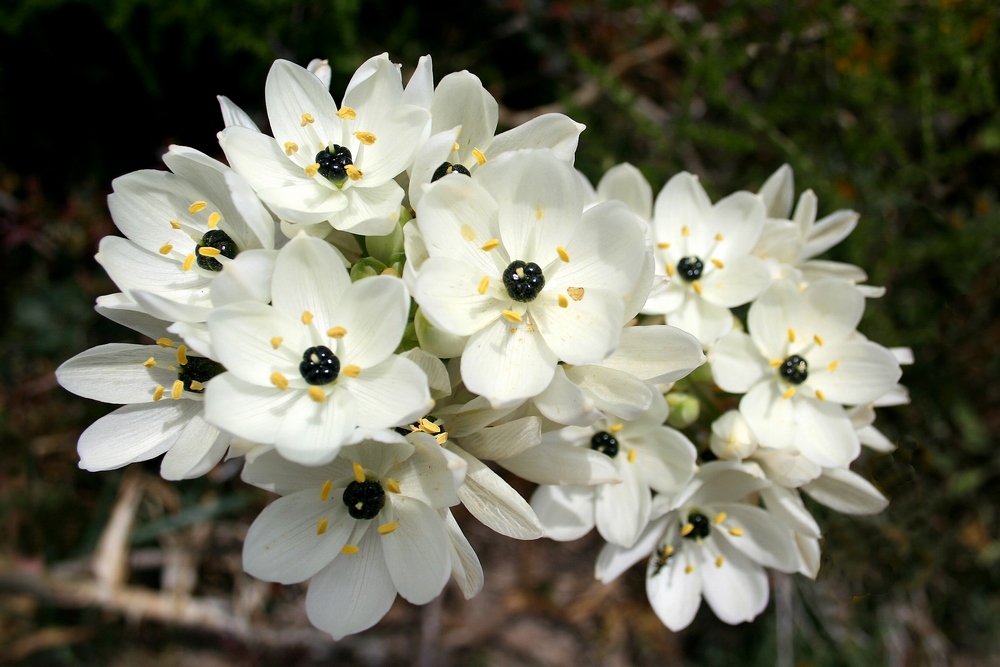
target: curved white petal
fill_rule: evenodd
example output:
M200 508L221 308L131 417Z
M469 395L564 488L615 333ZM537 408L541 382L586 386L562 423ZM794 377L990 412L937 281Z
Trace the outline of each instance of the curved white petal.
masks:
M196 478L210 471L224 457L232 437L206 422L200 413L193 416L180 434L178 438L166 453L161 463L160 473L163 478L170 481Z
M636 465L629 462L623 462L618 467L623 482L612 484L602 484L597 489L595 519L596 526L602 537L610 543L625 547L633 545L649 520L652 499L650 490Z
M392 498L393 521L398 527L381 538L387 566L394 584L401 595L413 604L425 604L439 595L451 573L451 564L447 531L437 512L418 500L405 497Z
M749 335L738 331L732 331L721 338L712 348L709 358L714 382L724 391L732 393L744 393L768 375L775 372L769 365L767 360L762 356Z
M518 493L482 462L450 442L447 449L464 458L468 465L468 470L464 484L458 489L458 494L464 506L482 523L500 534L517 539L538 539L545 532L530 506Z
M210 423L235 435L256 442L274 444L281 422L291 405L303 393L293 390L281 391L274 387L260 387L241 380L231 373L224 373L212 379L205 390L205 417Z
M720 545L719 551L724 559L722 566L716 566L716 557L705 549L699 551L703 585L703 593L706 601L720 620L732 625L752 620L766 608L769 595L767 576L763 568L749 560L738 551Z
M712 529L716 542L726 542L758 564L786 572L794 572L797 568L798 562L790 528L784 525L768 512L758 507L742 503L717 503L712 508L724 513L728 516L719 527ZM733 536L732 528L740 528L743 532Z
M526 480L541 484L561 484L584 485L605 484L621 480L620 473L608 457L596 451L561 443L543 442L512 457L497 461L500 465Z
M126 405L99 419L89 426L81 435L77 447L81 468L93 472L116 469L137 461L147 460L162 454L174 443L183 429L201 409L201 403L196 401L168 399L158 403Z
M558 541L572 541L584 536L594 528L595 504L595 489L591 487L575 486L541 485L534 492L530 501L531 506L545 530L545 537Z
M615 351L601 362L602 366L629 373L646 382L655 384L673 382L687 375L706 360L699 341L692 335L679 329L665 325L627 327L622 331L619 344Z
M529 329L525 322L515 325L501 319L470 337L461 359L461 372L463 381L468 389L487 398L494 407L515 404L540 393L547 387L552 378L558 358L547 346L539 333Z
M372 368L362 368L359 377L344 379L345 393L349 391L355 405L357 425L368 428L386 428L410 422L427 414L433 405L426 376L417 364L401 356L392 356Z
M56 379L65 389L83 397L108 403L120 404L154 402L154 390L157 385L169 388L177 377L177 372L169 370L168 366L177 364L176 351L157 346L126 344L106 344L85 351L64 362L56 371ZM148 368L145 364L152 358L156 365Z
M282 455L291 461L305 465L321 465L332 460L338 453L350 434L358 424L358 412L354 398L347 390L335 389L326 395L326 400L320 404L305 392L296 392L298 396L283 416L274 439L275 446Z
M607 584L614 580L633 565L651 553L664 534L667 523L667 519L660 519L649 522L633 545L627 548L608 543L600 550L595 567L595 577L603 583Z
M813 499L837 511L847 514L873 514L881 512L888 504L888 499L872 484L859 475L845 468L826 468L821 476L802 487Z
M654 574L656 558L651 558L647 567L646 590L650 604L656 614L668 629L676 632L688 626L693 620L701 603L702 589L702 574L699 567L702 563L693 549L682 546L673 556L669 558L659 572ZM690 571L685 571L689 566L694 566Z
M462 591L465 598L469 600L481 591L484 583L484 573L478 557L449 510L438 510L448 530L452 568L452 574Z
M272 284L272 296L275 309L295 322L300 322L303 314L306 310L313 315L320 331L324 331L333 326L339 315L340 303L343 294L351 283L350 278L336 250L323 240L303 235L299 235L283 247L277 257Z
M791 216L794 197L794 177L792 168L787 164L783 164L764 183L758 193L764 199L768 218L787 219Z
M571 164L574 159L580 135L586 126L576 122L564 114L550 113L536 117L496 136L485 153L487 158L492 159L504 152L526 149L546 148L551 149L556 157Z
M653 195L651 186L639 170L631 164L626 162L614 166L603 175L596 188L597 194L601 200L616 200L624 202L634 213L644 220L649 220L652 216Z

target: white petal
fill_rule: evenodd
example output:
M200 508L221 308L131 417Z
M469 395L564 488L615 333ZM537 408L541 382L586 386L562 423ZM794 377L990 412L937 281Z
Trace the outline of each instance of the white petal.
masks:
M161 463L160 474L166 480L178 480L195 478L207 473L223 458L231 440L231 436L208 424L200 413L192 417L178 438L166 453Z
M336 456L350 434L358 424L358 412L355 400L349 392L343 389L337 388L327 394L325 402L317 403L305 392L290 390L286 393L298 393L297 397L283 416L274 440L277 450L287 459L305 465L321 465L330 461Z
M678 243L682 238L682 228L687 226L690 233L702 234L701 227L711 219L712 205L704 189L699 182L697 177L687 172L682 172L672 177L658 194L654 204L654 216L653 227L655 240L659 242Z
M466 163L472 156L472 149L485 150L493 140L498 120L498 106L496 100L486 91L478 77L466 71L450 73L442 78L435 89L432 108L432 132L436 133L461 125L462 132L458 140L461 146L458 152L458 157L454 162Z
M231 126L219 133L219 141L228 161L234 170L249 181L255 190L282 188L305 184L315 184L305 174L302 167L295 163L287 156L274 138L244 127Z
M260 387L244 382L231 373L224 373L212 379L205 391L205 417L210 423L235 435L255 442L274 443L282 420L294 400L303 393L292 390L282 392L275 387Z
M418 500L405 497L392 498L393 521L399 525L394 531L382 536L382 545L387 565L394 584L401 595L413 604L425 604L439 595L451 573L451 565L447 532L437 512Z
M284 222L314 225L329 221L333 224L338 215L350 205L350 199L344 191L327 187L312 179L305 177L303 172L303 178L296 177L295 181L286 185L273 186L269 184L257 188L258 197ZM240 172L250 180L257 175ZM326 228L320 228L324 233Z
M343 362L366 368L373 366L387 359L399 345L407 322L410 300L409 295L402 281L392 276L375 276L352 284L345 291L339 306L339 312L331 321L331 326L342 326L347 332L343 339Z
M197 323L204 323L211 311L206 302L202 305L191 305L180 303L162 295L138 289L132 289L131 295L139 306L156 318L166 321Z
M246 113L226 96L218 95L217 100L219 101L224 122L225 128L233 125L240 126L259 132L259 128Z
M341 297L351 283L348 273L344 270L338 253L326 242L317 238L299 235L283 247L277 258L272 285L273 304L277 310L295 322L299 322L304 311L312 313L320 330L324 331L333 326L339 315Z
M799 555L800 561L800 566L797 572L815 580L818 574L821 562L820 558L821 556L819 543L818 539L810 538L797 533L794 536Z
M620 473L608 457L596 451L561 443L544 442L517 455L498 461L500 465L526 480L541 484L561 484L584 485L602 484L621 480Z
M306 389L306 384L298 370L302 354L309 345L309 339L303 326L278 312L272 307L255 301L242 301L214 310L209 317L208 327L216 347L220 362L237 377L244 381L262 387L274 387L271 381L272 373L279 372L284 374L292 387ZM276 349L272 343L273 336L282 340Z
M108 236L101 240L99 252L96 258L118 287L125 293L140 289L156 293L183 304L208 306L208 286L211 279L197 270L184 272L179 259L144 250L137 245L119 237Z
M622 331L620 342L615 351L601 362L602 366L629 373L642 380L653 384L673 382L680 379L705 362L705 358L698 340L688 333L666 325L627 327Z
M116 293L100 296L96 300L95 309L97 313L114 322L143 334L154 340L161 338L168 337L167 323L146 313L134 300L122 293Z
M449 158L458 139L460 128L452 128L434 134L419 148L415 156L407 192L409 200L410 207L419 212L425 188L430 183L435 171ZM406 258L411 259L409 251Z
M399 217L399 210L404 194L403 190L393 179L370 187L354 187L344 190L348 200L346 208L328 217L330 223L335 229L361 235L380 236L386 235L394 229Z
M682 546L666 563L658 573L654 574L654 558L647 567L646 586L647 597L654 611L663 623L671 630L676 632L686 627L692 622L701 603L702 589L702 563L695 560L693 550ZM692 571L686 573L685 568L690 565L695 566Z
M395 426L410 422L427 414L433 405L425 375L418 365L408 359L398 356L391 356L383 362L370 368L363 368L358 378L345 378L344 385L354 400L357 424L363 427L376 429Z
M260 249L242 252L232 261L227 263L219 274L212 282L210 289L212 304L217 307L244 300L250 300L266 303L271 302L271 283L277 255L277 251Z
M584 536L594 527L595 505L595 489L591 487L574 486L540 485L533 494L530 503L545 531L545 537L558 541L572 541Z
M432 104L434 91L432 58L429 54L419 57L418 64L407 83L403 93L402 102L414 105L430 110Z
M296 142L303 152L316 146L316 137L322 142L331 142L341 135L340 119L336 116L337 108L328 90L316 76L304 68L285 60L276 60L270 69L265 85L265 96L270 126L278 145L283 145L287 142ZM303 119L303 114L311 114L313 121L307 124Z
M603 583L609 583L652 552L656 544L663 535L667 524L665 519L653 521L646 526L633 546L626 548L611 544L606 544L599 553L595 567L595 577Z
M636 460L635 465L640 471L645 484L659 493L674 493L690 481L695 472L697 452L690 440L680 432L666 426L659 426L643 436L642 440L636 444Z
M805 507L797 491L780 486L776 485L761 490L761 496L769 512L776 518L782 521L796 532L818 540L821 535L821 530L815 520Z
M740 413L744 416L760 443L765 446L777 449L787 449L793 447L795 441L794 432L797 427L794 405L791 399L783 399L781 387L777 381L769 381L756 384L742 398L739 405Z
M849 235L855 227L859 219L859 214L849 210L838 210L816 222L810 231L806 243L801 252L801 258L806 259L819 254L833 247Z
M421 311L431 324L441 330L457 336L469 336L481 330L497 320L502 309L494 293L479 293L478 289L481 279L492 277L497 290L503 289L494 269L486 275L477 267L472 267L448 257L432 257L423 263L414 285L414 297L421 307Z
M642 219L647 220L651 219L653 198L651 186L639 170L627 162L615 166L608 170L602 177L597 186L597 194L603 200L616 200L624 202L635 213Z
M424 193L418 212L418 223L422 238L430 257L449 257L477 270L483 275L498 276L499 272L491 254L480 248L490 240L500 236L498 220L499 210L497 202L477 181L460 174L442 178Z
M822 467L813 462L795 449L776 450L760 448L754 454L754 462L761 466L768 479L784 487L797 488L822 474Z
M766 608L769 594L767 576L763 568L752 562L736 550L720 545L720 551L725 559L721 567L716 566L716 557L705 549L698 550L701 557L698 567L701 569L705 599L719 619L732 625L752 620Z
M547 388L540 394L534 397L533 401L535 406L543 416L559 424L585 426L593 423L601 418L602 414L596 407L594 401L579 387L568 379L564 367L560 365L556 367L554 376Z
M633 545L649 520L651 504L651 493L635 464L625 462L618 466L623 481L616 484L602 484L597 488L595 522L600 535L610 543L626 547Z
M598 363L617 347L621 329L623 303L620 297L603 289L591 289L587 287L579 301L565 298L566 307L561 307L555 298L538 298L529 305L529 313L536 319L538 329L547 346L558 358L567 363L577 365Z
M622 298L631 293L644 265L646 251L643 225L633 212L620 202L605 202L589 209L584 213L571 240L567 243L565 248L570 259L569 263L559 263L556 275L546 278L549 285L560 290L570 287L598 288L607 290Z
M65 389L83 397L108 403L123 404L153 402L155 386L170 387L178 374L167 367L177 363L174 350L148 345L118 344L106 344L85 351L64 362L56 371L57 380ZM144 364L151 357L157 365L147 368Z
M329 64L328 60L315 58L308 63L306 69L315 75L325 87L329 88L332 76L332 69Z
M462 448L479 459L492 460L502 460L522 453L527 450L536 446L542 441L541 432L541 421L536 417L527 417L484 429L461 438Z
M732 393L744 393L774 371L769 365L767 359L763 358L749 335L738 331L733 331L722 337L711 350L710 359L713 381L724 391Z
M546 345L541 335L536 332L529 332L525 323L514 325L502 319L471 336L461 359L461 372L463 381L468 389L487 398L493 406L512 405L542 392L551 380L558 358Z
M137 461L147 460L161 454L174 443L184 427L201 409L201 402L188 400L165 400L160 403L127 405L97 420L81 434L78 444L81 468L93 472L116 469Z
M845 468L827 468L820 477L802 487L813 499L837 511L847 514L873 514L881 512L888 504L888 499L869 482L859 475Z
M325 482L348 477L354 474L350 461L340 458L324 466L305 466L285 460L273 447L259 446L247 454L241 477L244 482L283 496L307 489L316 490L317 497Z
M719 234L723 237L709 257L704 257L705 262L711 258L722 260L726 264L735 263L736 259L747 255L757 243L766 219L764 202L760 197L748 192L738 192L728 196L716 203L712 210L711 221L703 228L714 240ZM692 239L697 239L697 232L692 229Z
M900 377L902 372L894 356L885 348L869 341L855 341L831 345L825 345L811 352L808 358L811 366L808 380L810 386L822 391L826 400L846 404L860 404L875 400L892 388ZM827 370L835 360L836 364L834 371Z
M489 468L477 459L450 442L447 448L467 461L468 467L465 483L458 489L458 494L463 504L479 521L500 534L517 539L537 539L543 535L543 528L528 503L511 487Z
M484 573L480 562L475 552L460 528L450 510L444 509L438 511L445 523L449 538L452 569L452 574L462 591L465 598L469 600L481 591L484 583Z
M681 329L695 336L704 346L713 343L733 329L733 315L727 308L712 304L697 296L690 290L686 290L686 297L680 308L666 314L666 323Z
M795 402L796 426L794 446L814 462L825 467L846 466L860 454L860 442L842 406L826 401L803 399Z
M791 529L766 511L758 507L742 503L717 503L712 508L728 515L722 526L713 530L716 544L720 541L728 543L758 564L787 572L794 572L798 564ZM744 533L734 537L728 530L735 527L742 529Z
M496 136L486 152L486 158L492 159L504 152L526 149L541 148L550 148L557 158L572 164L578 144L579 137L585 126L562 114L550 113L535 117L520 125Z
M649 407L653 401L654 388L628 373L604 367L603 362L599 365L574 366L565 371L568 378L591 398L594 405L600 410L629 421L639 418Z
M706 273L700 283L702 287L702 296L706 301L722 307L731 308L750 302L759 295L769 286L771 279L769 270L761 259L752 254L728 260L723 268Z
M787 219L791 216L794 194L794 178L792 169L788 164L784 164L775 171L765 182L758 193L764 199L767 210L767 215L771 218Z
M416 364L427 377L428 383L433 396L437 398L450 395L452 391L449 374L443 362L437 357L420 348L413 348L399 355Z

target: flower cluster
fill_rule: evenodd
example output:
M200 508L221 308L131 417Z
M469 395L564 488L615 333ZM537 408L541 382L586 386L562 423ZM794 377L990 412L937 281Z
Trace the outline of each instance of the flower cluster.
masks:
M817 221L817 197L807 190L792 211L793 173L783 166L756 193L738 192L713 205L694 174L679 173L656 196L639 171L627 163L610 169L595 189L572 165L582 126L562 114L549 114L497 135L498 104L470 72L451 73L434 85L430 57L423 57L405 87L398 67L382 54L362 64L336 103L326 61L274 63L264 88L271 136L228 98L219 97L226 126L218 136L229 166L193 149L173 146L163 158L170 171L140 171L116 179L108 207L124 237L105 237L97 257L121 292L98 299L98 312L155 340L153 345L109 344L81 353L58 368L59 383L79 395L123 406L88 427L79 440L80 467L103 471L163 455L160 474L171 481L201 476L225 457L245 456L244 481L280 495L252 524L243 551L246 572L281 584L311 580L306 605L311 622L338 638L373 626L399 595L416 604L429 602L453 576L467 598L482 589L484 571L449 508L461 503L483 524L514 539L577 539L595 527L607 543L596 563L596 577L607 582L647 555L648 598L659 617L674 631L689 625L703 598L726 623L752 620L769 600L765 568L817 576L821 532L799 492L842 513L878 513L888 501L850 467L863 444L885 451L893 445L873 427L874 407L908 400L898 381L909 351L884 349L856 331L868 297L881 296L858 267L812 259L850 234L859 216L842 210ZM696 396L716 390L706 378L688 377L707 360L711 378L733 409L709 420ZM510 473L539 485L528 501L508 483ZM731 310L750 304L743 322Z

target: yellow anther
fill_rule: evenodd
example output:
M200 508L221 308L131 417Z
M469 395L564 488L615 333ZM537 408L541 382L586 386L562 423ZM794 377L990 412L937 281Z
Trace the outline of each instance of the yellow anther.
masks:
M816 398L820 400L821 401L826 401L825 396L821 389L816 389L815 392Z
M307 113L302 113L301 118L300 127L304 127L308 124L315 123L315 118L311 114Z
M283 341L283 337L276 337L278 336L270 338L270 343L273 349L278 349Z
M699 295L701 295L703 291L703 289L699 281L695 279L691 284L695 292Z
M326 394L320 387L316 386L311 386L307 392L309 396L314 402L321 403L326 402Z
M221 215L217 212L212 212L209 217L207 224L210 229L216 228L221 220Z
M187 351L188 350L187 346L182 344L177 348L176 353L176 357L178 362L181 366L188 364Z
M342 553L346 555L353 555L359 553L359 548L354 545L345 545L341 550Z
M769 364L772 368L776 368L781 366L784 362L780 359L770 359Z
M483 165L487 160L483 152L476 148L474 148L472 153L476 160L479 165Z
M490 280L488 276L484 276L479 282L477 290L480 295L484 295L489 287Z
M687 522L682 528L680 532L681 536L686 536L690 534L694 529L693 523Z
M663 549L662 553L664 557L669 557L673 555L675 551L674 547L672 546L667 546Z
M167 255L172 251L173 247L170 243L166 243L159 248L159 253L163 255Z
M620 432L623 428L623 423L614 423L607 428L610 433L616 433Z
M500 245L500 241L495 238L489 240L484 244L480 247L484 251L490 251L496 248Z
M720 242L724 240L723 234L719 233L717 233L714 238L715 238L716 241Z
M564 247L558 245L557 251L559 258L564 262L569 262L570 258L567 252Z
M154 357L150 356L143 364L146 368L153 368L156 364Z
M163 348L170 348L174 346L174 341L168 338L163 337L156 340L156 344Z
M352 378L357 378L360 374L362 369L356 365L347 365L342 369L341 374Z
M460 229L460 233L463 238L467 241L473 241L476 236L474 229L466 223L461 225Z
M448 436L447 432L443 432L434 436L437 443L443 446L448 440Z
M287 156L291 156L294 153L298 151L298 145L294 142L289 141L284 143L284 149Z
M544 212L542 208L538 207L535 212L536 218L537 220L541 220L544 216Z
M282 374L278 372L273 372L270 377L271 383L282 391L287 390L289 385L286 377Z
M673 277L675 272L675 265L671 263L667 263L665 266L666 274L667 272L668 277Z
M203 210L207 207L207 203L204 201L196 201L190 205L188 210L190 214L195 214Z
M327 332L327 336L337 339L341 339L346 335L347 331L344 327L337 326L330 328Z
M685 574L689 574L693 572L695 568L695 566L691 564L690 564L685 567Z
M418 423L421 431L431 434L436 434L441 432L441 428L437 425L425 418L421 418Z
M724 268L724 263L720 260L714 258L710 260L713 265L717 268L722 269Z
M564 308L568 307L568 300L563 294L558 294L557 299L559 307Z
M518 323L522 322L522 317L517 313L509 309L505 309L501 312L504 318L511 322Z
M715 561L715 564L717 568L721 568L724 563L724 559L725 560L723 556L718 556Z
M737 527L733 527L728 530L729 534L735 537L741 537L744 533L743 529Z
M354 461L353 466L353 472L355 479L358 483L363 483L366 479L365 475L364 470L360 463Z
M320 166L317 162L312 164L308 165L304 168L304 172L307 176L311 178L315 177L318 172Z
M345 166L345 170L351 180L354 181L360 180L363 176L363 172L355 166L350 164Z
M386 489L393 493L399 494L401 491L400 487L397 481L392 479L388 479L385 484Z
M453 145L452 151L455 152L459 151L460 149L460 144L457 142L456 141Z
M716 526L726 520L727 516L726 512L720 512L713 518L713 522Z
M824 345L824 341L822 337L817 334L814 334L813 338L817 345L822 346Z
M208 246L198 248L198 254L202 256L209 257L216 257L222 254L219 249L212 247L206 247Z
M182 266L183 271L189 271L192 267L197 257L193 254L186 255L186 257Z
M628 462L630 463L634 463L637 457L637 453L635 449L629 449L627 457Z
M183 392L184 386L183 382L179 379L174 381L171 390L171 395L172 399L177 400L181 398Z
M686 237L689 236L690 232L689 227L685 224L682 228L681 232L682 236Z
M834 359L827 367L828 372L832 372L836 369L839 364L839 361L835 360Z
M301 316L301 320L303 324L308 325L314 320L314 315L310 311L304 310Z
M373 145L376 141L376 137L373 133L362 131L357 131L352 134L363 144L366 145Z
M392 267L386 267L379 275L399 277L397 271Z
M332 490L332 480L326 480L321 488L320 493L320 499L325 502L329 497Z
M344 106L335 114L342 119L348 120L352 120L356 119L356 111L352 108L347 106Z
M168 222L170 223L171 228L179 230L181 226L179 222L180 221L172 220Z
M196 380L192 380L190 383L190 389L193 391L201 391L205 388L204 384Z
M789 342L790 342L794 343L796 339L796 335L794 329L790 328L787 331L787 335Z
M671 245L670 243L662 242L657 244L658 249L668 249L672 246Z
M585 292L584 288L580 287L567 287L567 293L573 301L580 301L583 297Z
M386 535L392 533L399 527L397 522L392 522L383 525L378 528L379 535Z
M156 385L153 395L153 400L158 401L162 399L165 389L162 385Z
M328 520L325 518L319 518L317 525L317 532L316 530L317 535L323 535L326 531L328 527Z
M796 389L794 386L788 388L782 395L782 399L790 399L796 393Z

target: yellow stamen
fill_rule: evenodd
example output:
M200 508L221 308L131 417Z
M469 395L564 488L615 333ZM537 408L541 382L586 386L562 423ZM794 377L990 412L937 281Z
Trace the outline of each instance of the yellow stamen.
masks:
M177 348L176 355L177 360L180 365L185 365L188 363L187 352L188 349L187 346L182 344Z
M490 281L488 276L484 276L480 281L478 285L477 292L481 295L485 294L489 286Z
M500 240L494 238L487 241L481 248L484 251L490 251L496 248L500 245Z
M443 432L436 435L435 438L436 442L440 445L444 445L448 440L448 436L447 432Z
M386 480L385 486L390 492L398 494L402 492L399 486L398 482L392 479Z
M517 313L513 311L505 308L502 312L503 317L509 321L512 322L518 323L522 322L522 317Z
M693 572L695 568L695 566L691 564L690 564L686 566L685 571L686 574L689 574Z
M190 383L190 389L193 391L200 391L204 389L205 385L198 381L192 380Z
M720 260L714 258L710 260L712 261L711 262L715 267L720 269L724 268L724 263Z
M816 397L821 401L825 401L825 396L821 390L816 388L815 393Z
M669 557L673 555L675 551L675 550L673 546L667 546L663 549L663 553L662 551L664 557Z
M721 568L724 563L724 557L720 556L715 560L715 564L717 568Z
M662 242L657 244L658 249L669 249L672 245L669 243Z
M689 236L690 232L689 227L685 224L682 228L681 232L682 236L686 237Z
M614 423L607 428L610 433L616 433L620 432L623 428L623 423Z
M629 449L628 455L627 458L629 463L634 463L636 459L637 455L637 453L635 449Z
M354 181L360 180L363 176L363 172L355 166L350 164L345 166L345 170L351 180Z
M716 526L726 520L727 516L726 512L720 512L713 518L713 522Z
M342 119L348 120L352 120L356 119L356 113L354 109L348 106L344 106L335 114Z
M690 534L694 529L693 523L687 522L682 528L680 532L681 536L686 536Z
M815 334L813 338L817 345L822 346L824 345L824 341L822 337L817 334Z
M308 124L315 123L315 118L311 114L307 113L303 113L301 116L301 122L299 126L304 127Z
M353 465L353 471L355 479L358 483L363 483L366 479L363 468L360 463L354 462Z
M456 153L459 149L460 151L460 144L457 142L456 141L453 145L452 151Z
M668 276L672 278L674 274L675 270L675 266L671 263L667 263L665 267L666 272Z
M373 133L362 131L357 131L352 134L363 144L366 145L373 145L376 141L376 137Z
M733 527L728 530L729 534L735 537L741 537L744 533L743 529L737 527Z
M356 365L347 365L342 369L341 374L352 378L357 378L360 374L362 369Z
M359 548L354 545L345 545L341 550L342 553L346 555L353 555L359 553Z
M157 339L156 344L163 348L169 348L173 347L174 343L171 339L165 337Z
M717 233L714 238L715 238L715 240L720 242L724 239L723 234L719 233Z
M308 325L314 320L314 315L310 311L304 310L301 316L301 320L303 324Z
M284 147L285 152L287 156L291 156L294 153L298 151L298 145L294 142L288 141L290 142L285 142Z
M420 430L426 433L432 434L436 434L440 432L441 428L437 425L425 418L421 418L419 421Z
M171 395L172 399L177 400L181 398L184 387L183 382L179 379L174 381L171 390Z
M151 368L155 366L156 364L155 358L151 356L142 364L147 368Z
M162 399L165 389L162 385L157 385L154 390L153 399L154 401L158 401Z
M210 229L216 228L219 223L221 219L221 215L217 212L212 212L209 217L207 224Z
M324 502L328 499L330 494L332 490L332 480L326 480L321 488L320 495L320 499Z
M180 221L172 220L169 223L172 228L175 229L181 229L181 226L179 222Z
M570 257L564 247L558 245L557 252L561 260L568 263L570 261Z
M583 298L584 294L584 288L580 287L567 287L567 293L573 301L579 301Z
M190 214L195 214L203 210L207 207L207 203L204 201L196 201L190 205L188 210Z
M173 247L170 243L166 243L159 248L159 253L163 255L169 254L173 248Z
M212 247L206 247L208 246L198 248L198 254L202 256L211 257L216 257L222 254L219 249Z
M392 276L397 276L398 278L398 274L395 269L391 267L387 267L379 274L381 275Z
M790 399L796 393L796 389L794 386L788 388L782 395L782 399Z
M473 155L477 161L479 165L483 165L487 160L483 152L478 149L479 148L474 148L472 152Z
M317 526L317 530L316 532L318 536L323 535L326 531L328 527L328 520L325 518L319 518Z
M794 330L790 327L787 331L788 341L794 343L796 339L796 335Z
M341 339L346 335L347 331L344 327L336 326L328 330L327 333L328 336L337 339Z
M314 402L321 403L326 402L326 394L320 387L316 386L311 386L307 392L309 396Z
M559 307L564 308L568 307L568 301L566 297L562 294L558 294L557 299Z
M314 164L307 165L304 169L305 174L311 178L315 177L318 172L320 165L317 163L312 163Z
M283 337L276 337L271 337L270 342L273 348L274 349L278 349L283 341Z
M382 525L378 529L379 535L386 535L391 533L395 531L398 527L398 523L393 522Z
M193 254L188 254L182 266L183 271L189 271L192 267L197 257Z
M694 290L698 295L702 295L703 289L698 280L696 280L691 283Z
M837 367L840 361L834 360L827 367L828 372L833 372Z
M468 223L461 225L460 229L460 233L463 238L467 241L473 241L476 235L474 230Z
M769 365L774 368L779 367L784 363L783 360L777 359L773 359L769 361Z

